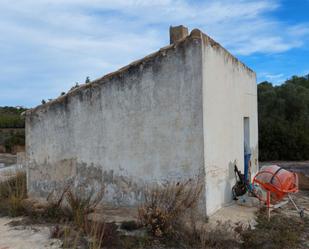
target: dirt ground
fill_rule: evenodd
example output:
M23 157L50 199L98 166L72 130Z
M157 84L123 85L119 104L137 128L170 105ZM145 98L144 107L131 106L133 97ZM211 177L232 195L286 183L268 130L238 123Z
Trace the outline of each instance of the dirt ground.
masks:
M27 225L11 226L12 222L18 221L22 218L0 218L0 249L57 249L61 248L61 241L54 239L50 239L50 227L46 226L34 225Z

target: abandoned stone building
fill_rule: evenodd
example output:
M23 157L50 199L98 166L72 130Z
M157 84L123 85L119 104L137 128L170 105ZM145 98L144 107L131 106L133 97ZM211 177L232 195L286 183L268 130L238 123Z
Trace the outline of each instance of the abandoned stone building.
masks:
M258 170L258 160L257 93L256 76L254 72L230 54L226 49L196 28L189 34L184 26L170 28L171 44L146 57L90 83L79 86L61 97L26 112L26 158L29 195L33 197L45 197L55 189L60 189L69 181L98 189L103 183L106 187L105 201L117 205L136 205L141 200L144 187L156 182L175 181L201 176L204 182L202 201L205 214L210 215L233 199L231 189L235 182L234 173L234 162L243 172L244 168L244 143L252 150L250 163L252 174Z

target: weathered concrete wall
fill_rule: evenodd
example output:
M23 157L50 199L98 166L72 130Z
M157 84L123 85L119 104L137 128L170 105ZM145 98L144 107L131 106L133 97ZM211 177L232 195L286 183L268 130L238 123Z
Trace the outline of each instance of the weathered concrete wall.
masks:
M232 199L231 187L235 184L234 167L235 161L239 169L244 173L244 132L243 121L244 117L249 117L250 123L250 146L252 154L251 160L252 170L252 176L258 169L258 137L257 114L257 93L256 76L254 72L249 69L229 54L225 49L205 35L203 35L203 104L204 146L206 181L206 198L207 214L209 215L213 213L225 204L230 202Z
M72 182L76 185L99 189L103 182L107 188L105 200L117 205L135 205L142 197L144 186L160 181L186 179L199 175L206 182L201 203L202 211L210 215L232 199L231 187L235 184L234 171L234 162L243 172L244 158L244 135L243 118L250 117L250 146L252 153L251 161L253 175L258 169L257 89L255 73L231 56L225 49L198 30L193 30L190 36L118 71L74 90L68 94L54 101L27 112L26 117L26 142L28 177L30 195L44 197L55 189L62 189L67 182Z
M95 186L98 190L102 182L106 184L107 188L106 200L118 205L133 205L141 198L144 185L152 182L192 177L204 172L203 142L202 65L201 40L190 37L158 52L115 73L106 76L88 85L83 86L64 96L52 102L30 111L26 114L26 143L29 191L31 196L46 196L55 189L60 189L68 181L73 181L75 185Z

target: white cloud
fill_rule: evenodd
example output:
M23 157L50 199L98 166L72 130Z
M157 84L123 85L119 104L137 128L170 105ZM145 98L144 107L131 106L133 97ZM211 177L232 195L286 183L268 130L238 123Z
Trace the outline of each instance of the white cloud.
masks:
M300 36L304 36L309 35L309 28L308 24L298 24L300 25L295 25L288 28L287 30L290 35L293 35L298 37Z
M271 82L275 84L279 84L283 82L287 79L287 76L286 75L282 73L274 74L267 72L262 72L258 74L260 75L259 76L263 82L265 80Z
M88 74L93 79L118 68L163 46L168 42L168 26L181 24L188 25L191 29L197 27L203 30L237 55L249 55L255 53L279 53L294 48L303 46L309 34L307 24L288 25L270 17L270 13L280 7L280 0L233 0L213 0L194 2L187 0L74 0L18 0L13 3L9 0L0 0L0 86L12 90L7 82L11 81L14 87L23 79L26 83L21 88L20 92L28 92L32 100L30 104L38 103L38 99L47 98L65 90L76 81L82 81ZM2 91L0 95L0 100L7 96L8 92Z

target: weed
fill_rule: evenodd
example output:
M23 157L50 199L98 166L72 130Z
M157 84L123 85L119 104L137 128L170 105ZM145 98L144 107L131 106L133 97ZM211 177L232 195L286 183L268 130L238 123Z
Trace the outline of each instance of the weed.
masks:
M138 210L140 223L148 228L152 235L156 237L166 237L176 233L179 227L179 223L186 213L197 206L202 189L202 186L199 181L195 182L189 180L185 182L169 183L162 187L158 186L145 192L144 202Z
M88 214L93 212L97 206L102 200L104 196L104 187L102 187L102 189L95 195L94 189L88 193L86 193L80 189L68 189L65 195L66 196L66 200L69 208L70 214L75 224L79 227L83 227L86 218Z

